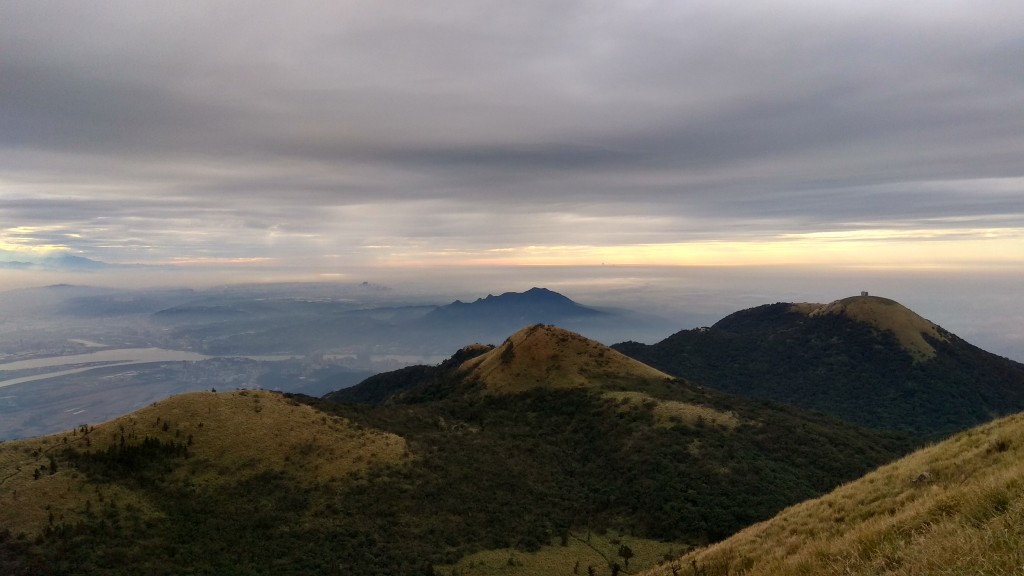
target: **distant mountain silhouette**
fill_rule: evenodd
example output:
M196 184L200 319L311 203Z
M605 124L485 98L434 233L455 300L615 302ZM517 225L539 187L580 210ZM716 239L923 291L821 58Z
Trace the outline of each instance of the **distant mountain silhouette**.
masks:
M525 325L550 322L612 343L644 330L650 324L648 318L625 311L608 312L584 306L558 293L542 288L534 288L522 293L508 292L497 296L491 295L468 303L457 300L447 305L420 305L369 307L348 305L343 302L267 298L211 297L204 296L155 311L153 321L173 327L175 334L192 334L203 352L214 354L295 353L334 347L362 347L366 349L441 356L470 342L497 343ZM213 336L210 327L215 325L220 332Z
M607 332L610 323L614 329L614 319L619 318L619 325L628 324L624 316L584 306L559 293L543 288L536 287L520 293L508 292L498 295L489 295L471 302L456 301L435 308L422 316L399 327L405 338L420 340L444 342L450 350L469 342L495 343L504 340L511 333L525 326L533 324L557 324L582 333Z
M557 323L566 319L587 318L606 315L607 313L581 305L561 294L547 289L535 287L521 293L507 292L497 296L492 295L467 303L457 300L447 305L439 307L425 316L422 321L433 324L464 323L481 325L512 324L517 328L529 323Z
M733 313L709 328L683 330L651 346L628 341L613 348L668 373L726 391L824 411L861 425L902 430L928 436L945 435L1024 408L1024 365L977 348L890 299L860 296L825 304L775 303Z
M104 262L70 254L64 253L43 259L41 263L44 267L71 270L97 270L107 268L112 265Z
M58 254L36 258L0 261L0 268L5 269L34 270L50 270L76 272L89 272L110 269L137 268L149 268L153 267L141 264L113 264L89 258L66 253Z

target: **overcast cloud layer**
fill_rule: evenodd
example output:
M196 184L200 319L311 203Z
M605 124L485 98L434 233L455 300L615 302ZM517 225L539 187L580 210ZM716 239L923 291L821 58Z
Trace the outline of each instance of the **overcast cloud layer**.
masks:
M862 243L861 264L911 265L924 256L930 265L1020 265L1024 260L1024 5L1017 0L968 2L554 2L422 1L259 2L245 1L103 2L11 0L0 3L0 251L0 260L23 260L55 249L109 262L283 264L319 271L422 261L599 263L606 258L637 263L687 263L685 246L730 247L741 254L760 243Z

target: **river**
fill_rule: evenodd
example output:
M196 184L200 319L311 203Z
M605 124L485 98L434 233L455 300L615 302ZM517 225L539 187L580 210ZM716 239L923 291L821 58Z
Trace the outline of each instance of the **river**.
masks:
M0 364L0 387L76 373L103 367L134 364L164 362L199 361L218 357L200 354L195 352L171 350L156 348L127 348L119 349L101 350L84 354L28 359ZM64 367L63 369L16 378L3 379L5 372L51 368ZM228 356L264 361L288 360L294 356Z

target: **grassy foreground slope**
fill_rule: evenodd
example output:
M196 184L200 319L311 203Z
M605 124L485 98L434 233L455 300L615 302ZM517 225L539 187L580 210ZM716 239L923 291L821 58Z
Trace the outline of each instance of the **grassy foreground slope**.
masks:
M651 576L699 574L703 576L742 574L747 576L774 575L880 575L903 576L930 574L961 575L1013 575L1024 573L1024 414L1018 414L963 432L946 441L921 450L839 488L826 496L790 507L772 519L753 526L720 543L697 550L647 573Z

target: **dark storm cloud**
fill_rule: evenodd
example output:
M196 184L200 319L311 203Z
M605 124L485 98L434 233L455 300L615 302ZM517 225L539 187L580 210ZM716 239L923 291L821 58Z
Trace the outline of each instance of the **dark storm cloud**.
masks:
M698 2L387 2L289 3L255 7L251 2L53 2L5 2L0 20L0 228L49 226L45 241L112 258L174 256L184 249L221 255L307 254L398 242L423 250L542 244L564 245L748 237L871 226L914 227L937 221L967 228L995 219L1006 228L1024 228L1021 158L1024 152L1024 78L1022 74L1024 6L1017 2L944 2L933 4L774 2L728 6Z

